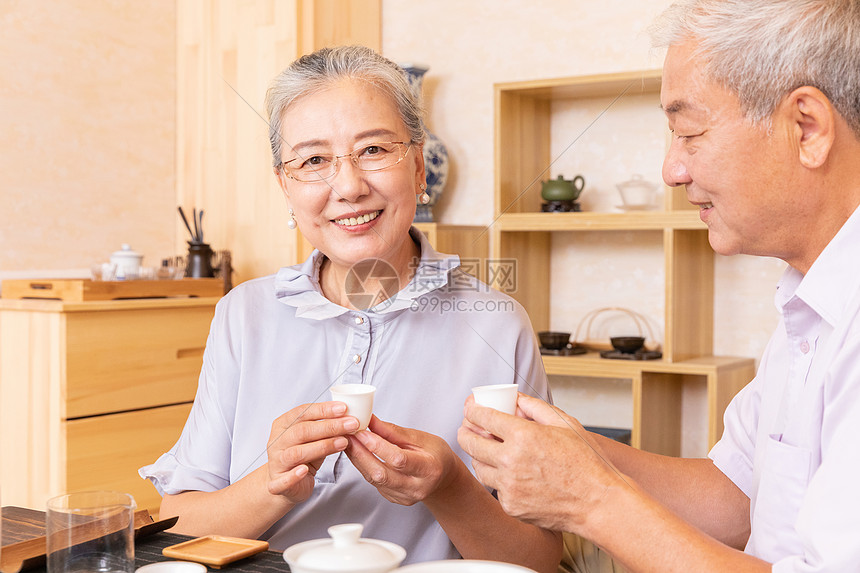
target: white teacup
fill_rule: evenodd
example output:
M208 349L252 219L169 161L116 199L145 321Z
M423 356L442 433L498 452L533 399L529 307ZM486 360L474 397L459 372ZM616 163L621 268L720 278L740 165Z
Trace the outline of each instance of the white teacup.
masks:
M517 384L510 383L508 384L500 384L480 386L472 388L472 392L476 403L486 407L490 407L508 414L514 415L516 411L518 388Z
M365 384L341 384L330 387L332 400L346 403L347 407L346 415L356 417L359 421L360 426L357 431L364 430L368 425L372 416L373 406L373 399L376 389L374 386Z

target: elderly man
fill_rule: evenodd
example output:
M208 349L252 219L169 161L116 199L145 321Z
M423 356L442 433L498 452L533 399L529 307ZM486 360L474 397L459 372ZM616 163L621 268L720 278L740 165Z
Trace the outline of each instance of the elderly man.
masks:
M652 30L657 47L668 47L660 99L674 137L664 163L663 176L668 186L685 185L688 200L699 207L713 249L724 255L740 253L781 258L789 265L774 297L782 318L763 356L755 379L737 395L725 413L725 433L706 459L677 459L639 451L586 432L576 420L542 402L520 395L518 418L468 403L458 441L471 456L479 479L497 490L505 511L524 520L574 534L569 540L588 540L630 571L710 571L843 572L860 570L860 319L860 25L859 0L689 0L669 7Z

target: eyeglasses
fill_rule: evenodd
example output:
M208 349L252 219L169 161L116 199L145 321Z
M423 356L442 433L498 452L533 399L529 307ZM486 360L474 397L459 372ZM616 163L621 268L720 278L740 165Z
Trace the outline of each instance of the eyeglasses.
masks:
M299 157L283 162L280 166L289 177L301 182L315 182L328 179L336 175L339 169L342 158L349 157L354 166L363 171L377 171L391 167L401 162L413 145L402 142L376 142L361 145L349 153L341 155L325 154L314 154L307 157Z

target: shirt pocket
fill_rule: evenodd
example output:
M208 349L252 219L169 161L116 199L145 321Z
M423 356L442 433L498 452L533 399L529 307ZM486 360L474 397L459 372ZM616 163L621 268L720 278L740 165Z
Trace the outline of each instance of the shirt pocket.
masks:
M796 521L808 488L809 481L811 453L808 449L787 444L779 441L779 436L770 435L767 440L761 466L760 480L756 495L754 510L752 517L752 530L749 547L758 556L770 562L774 562L786 556L802 553L802 544L796 530Z

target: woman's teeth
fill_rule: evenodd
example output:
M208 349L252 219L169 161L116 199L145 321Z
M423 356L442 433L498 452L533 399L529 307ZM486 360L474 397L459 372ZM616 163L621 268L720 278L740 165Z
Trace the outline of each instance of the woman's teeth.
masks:
M360 224L366 223L374 219L379 215L380 211L378 210L373 212L362 215L357 217L353 217L340 219L335 220L334 222L339 225L350 226L354 226Z
M700 210L708 209L713 207L713 205L714 204L710 203L699 204Z

